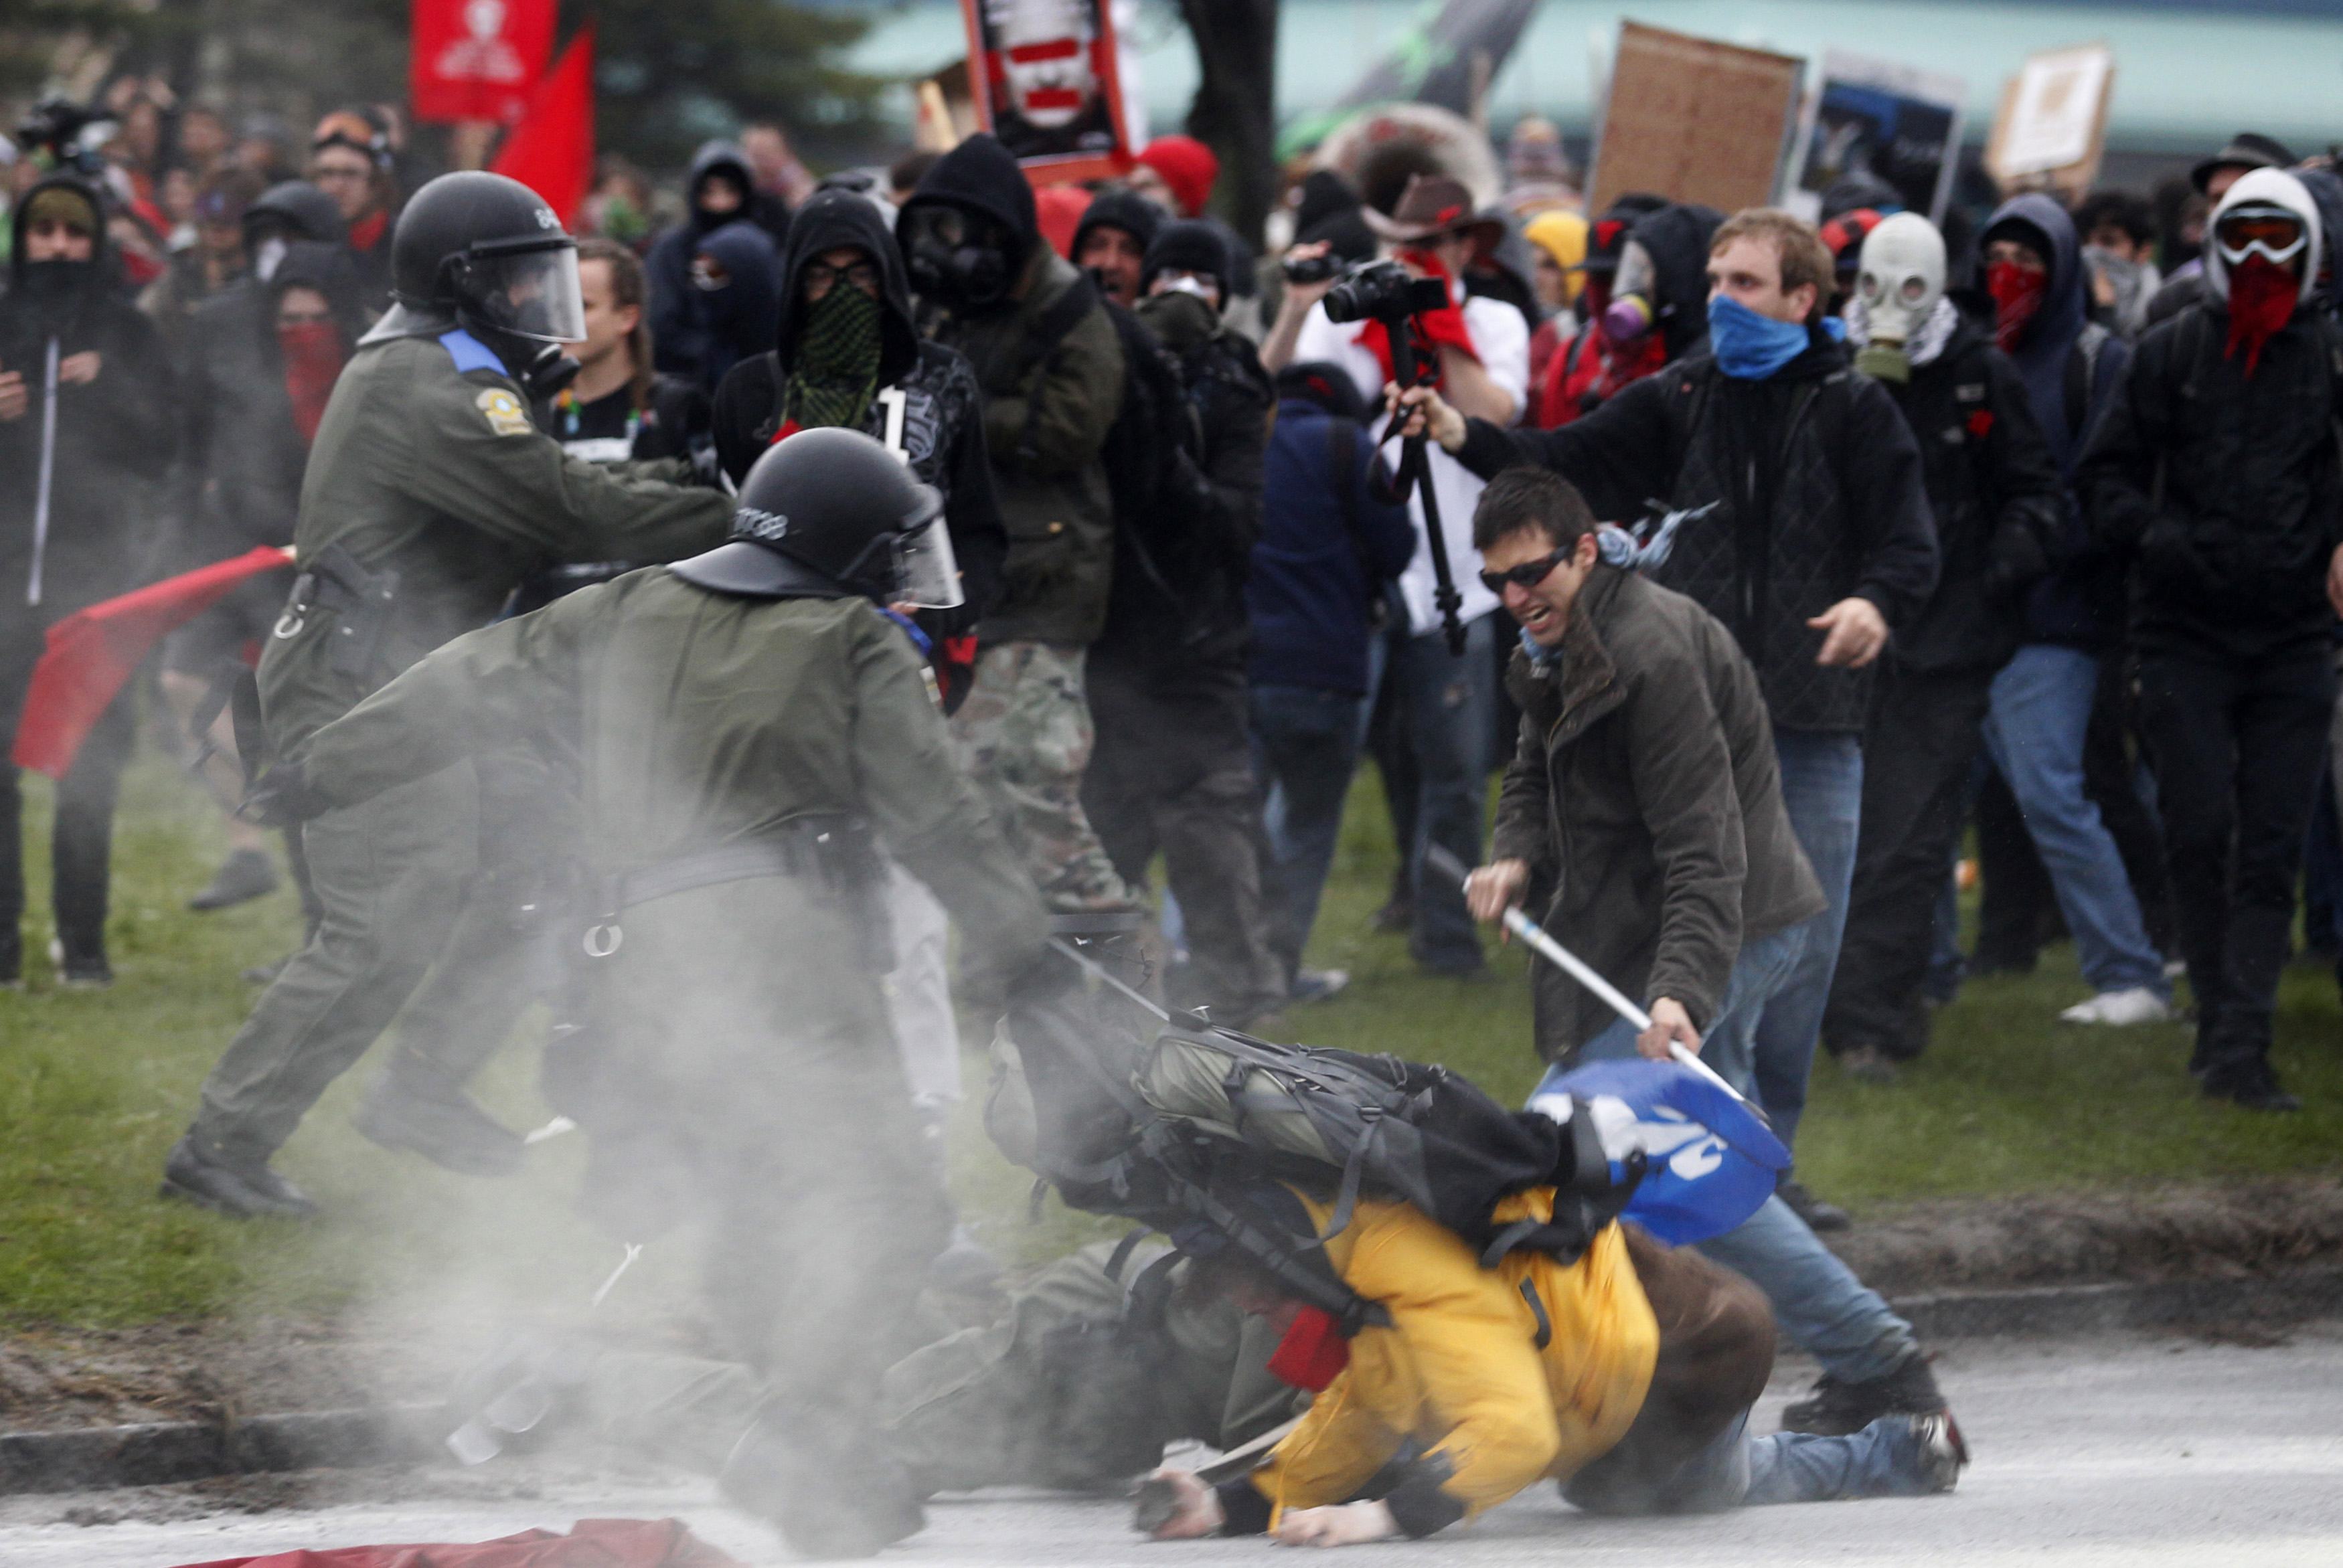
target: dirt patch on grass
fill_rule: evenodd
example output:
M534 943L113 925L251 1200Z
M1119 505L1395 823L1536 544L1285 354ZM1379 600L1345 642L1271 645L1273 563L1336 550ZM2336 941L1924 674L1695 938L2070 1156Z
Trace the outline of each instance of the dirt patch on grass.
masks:
M2343 1261L2343 1178L2325 1178L2135 1192L2077 1193L1915 1203L1861 1216L1855 1230L1825 1240L1868 1284L1888 1293L2088 1282L2237 1278L2307 1265Z

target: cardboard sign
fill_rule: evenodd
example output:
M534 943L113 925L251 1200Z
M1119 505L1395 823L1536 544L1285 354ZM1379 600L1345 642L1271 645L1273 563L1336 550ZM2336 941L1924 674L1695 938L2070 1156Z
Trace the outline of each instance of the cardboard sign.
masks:
M1623 21L1594 163L1588 210L1598 215L1625 191L1648 191L1674 200L1703 203L1727 213L1772 200L1786 137L1796 121L1803 60Z
M1087 179L1122 173L1132 160L1111 8L1107 0L961 0L970 39L970 76L980 126L1003 142L1037 184Z
M1986 156L1986 168L2004 186L2086 189L2096 177L2104 149L2105 130L2115 75L2114 53L2102 44L2069 47L2029 55L2017 76L2006 85Z
M550 56L555 27L556 0L412 0L410 44L410 95L412 117L417 122L449 123L468 121L511 124L518 120Z
M1811 220L1818 218L1827 189L1849 176L1870 175L1896 189L1898 205L1940 224L1952 190L1963 126L1966 84L1958 77L1920 70L1902 64L1828 51L1824 57L1820 81L1807 101L1783 204Z

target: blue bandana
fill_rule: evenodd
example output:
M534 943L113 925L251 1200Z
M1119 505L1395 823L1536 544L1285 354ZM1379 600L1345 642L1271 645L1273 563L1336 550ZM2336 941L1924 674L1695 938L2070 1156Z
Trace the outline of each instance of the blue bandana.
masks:
M1796 357L1809 344L1809 332L1805 324L1783 322L1761 315L1722 294L1711 296L1708 306L1711 350L1724 373L1739 379L1760 380L1772 377Z

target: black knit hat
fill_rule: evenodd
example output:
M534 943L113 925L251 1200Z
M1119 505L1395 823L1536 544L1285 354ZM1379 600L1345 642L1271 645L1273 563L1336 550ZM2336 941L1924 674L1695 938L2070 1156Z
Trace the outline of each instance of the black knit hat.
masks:
M1224 296L1229 292L1232 270L1229 246L1217 227L1204 220L1178 220L1163 225L1147 246L1141 270L1141 291L1145 294L1160 273L1169 270L1209 275L1218 282Z
M1075 231L1071 250L1073 256L1079 259L1091 231L1100 226L1119 229L1131 236L1143 254L1151 245L1166 219L1162 209L1135 192L1119 187L1100 192L1084 211Z

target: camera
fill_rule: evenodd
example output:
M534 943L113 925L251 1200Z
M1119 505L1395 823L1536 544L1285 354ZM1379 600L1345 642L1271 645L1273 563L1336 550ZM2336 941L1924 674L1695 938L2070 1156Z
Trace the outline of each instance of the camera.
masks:
M85 175L97 172L104 165L95 148L86 145L89 128L111 121L113 116L104 110L79 105L62 95L52 95L38 102L21 120L15 130L17 141L25 146L47 150L58 167L70 167Z
M1452 303L1446 285L1437 278L1417 279L1397 262L1384 260L1360 264L1343 275L1326 293L1322 303L1328 318L1338 325L1373 318L1389 321L1448 307Z

